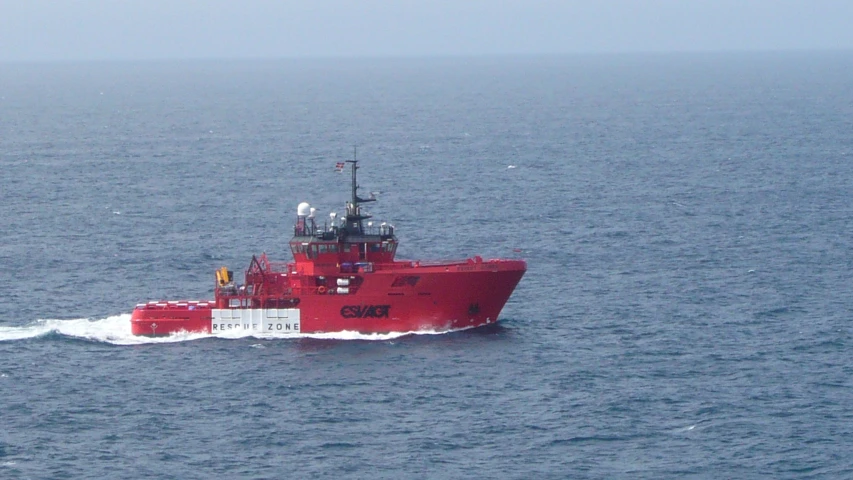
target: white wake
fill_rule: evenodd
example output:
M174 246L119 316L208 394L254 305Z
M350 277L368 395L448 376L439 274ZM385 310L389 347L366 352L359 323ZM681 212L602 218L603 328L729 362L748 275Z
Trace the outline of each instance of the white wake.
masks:
M365 334L352 331L312 334L293 334L286 337L270 337L237 330L219 334L193 333L179 333L164 337L148 337L132 335L130 325L130 314L123 314L100 319L73 319L69 320L49 319L39 320L29 325L17 327L0 326L0 342L29 339L55 333L68 337L119 345L133 345L184 342L206 338L236 339L243 338L256 338L266 340L273 340L306 338L336 340L357 340L386 341L409 335L435 335L449 333L449 331L418 331L381 334Z

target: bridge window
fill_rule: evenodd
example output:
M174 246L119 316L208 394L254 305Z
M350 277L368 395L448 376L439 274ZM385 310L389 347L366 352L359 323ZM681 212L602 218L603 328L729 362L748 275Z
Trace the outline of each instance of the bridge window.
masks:
M333 253L337 253L338 251L338 245L336 244L319 244L318 247L318 254Z

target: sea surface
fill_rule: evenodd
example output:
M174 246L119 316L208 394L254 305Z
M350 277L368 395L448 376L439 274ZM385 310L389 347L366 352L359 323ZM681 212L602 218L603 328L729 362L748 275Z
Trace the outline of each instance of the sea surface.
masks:
M287 478L561 479L566 478L852 478L853 463L853 52L400 59L0 64L0 478L276 479ZM402 259L523 257L529 269L494 327L457 332L370 336L348 333L289 339L175 337L151 340L130 335L129 315L135 303L157 299L211 299L215 270L225 264L241 277L254 253L285 261L298 202L309 200L321 215L344 210L349 177L334 173L334 162L350 159L357 145L362 192L378 192L371 214L396 226Z

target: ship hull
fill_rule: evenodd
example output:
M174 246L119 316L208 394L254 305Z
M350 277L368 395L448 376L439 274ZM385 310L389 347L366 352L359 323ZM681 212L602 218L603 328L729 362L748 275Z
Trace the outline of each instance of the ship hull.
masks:
M499 314L526 270L526 264L520 260L502 260L492 262L422 266L376 271L363 275L363 282L354 293L346 293L333 289L285 298L286 308L264 308L260 305L229 306L213 301L162 301L136 305L131 318L132 333L138 335L157 336L186 332L217 334L248 332L262 336L286 336L349 331L370 334L398 332L445 331L482 326L497 322Z

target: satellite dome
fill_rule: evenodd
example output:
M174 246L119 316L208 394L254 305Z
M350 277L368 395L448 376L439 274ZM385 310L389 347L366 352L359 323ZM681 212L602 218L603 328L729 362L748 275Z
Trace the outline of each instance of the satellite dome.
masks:
M309 203L307 202L302 202L298 204L297 211L297 215L303 217L307 217L310 213L311 208Z

